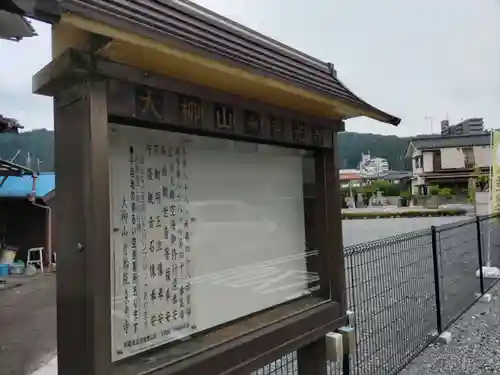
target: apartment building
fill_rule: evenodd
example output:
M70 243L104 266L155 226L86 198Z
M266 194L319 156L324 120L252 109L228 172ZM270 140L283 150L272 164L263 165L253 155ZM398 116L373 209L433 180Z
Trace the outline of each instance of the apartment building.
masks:
M441 135L455 135L476 134L480 134L484 133L484 122L483 118L468 118L454 125L450 125L448 120L441 121Z
M406 156L412 160L412 174L411 185L413 194L427 194L429 186L436 184L442 186L458 186L467 188L468 179L478 173L488 175L492 157L490 141L490 133L485 131L459 135L429 135L421 136L411 139L407 147Z

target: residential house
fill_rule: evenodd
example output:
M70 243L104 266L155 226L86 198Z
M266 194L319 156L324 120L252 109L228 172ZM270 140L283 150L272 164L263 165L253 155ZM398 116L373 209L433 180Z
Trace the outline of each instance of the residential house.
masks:
M458 135L429 135L421 136L411 139L405 155L412 160L412 177L411 182L412 194L427 195L429 186L434 185L467 188L469 178L478 174L488 175L491 164L491 133L484 132Z
M33 185L33 175L13 176L8 176L0 186L0 245L6 245L19 249L17 259L26 260L27 250L34 247L45 247L47 259L51 249L52 208L54 203L55 173L42 173L36 175L36 183Z

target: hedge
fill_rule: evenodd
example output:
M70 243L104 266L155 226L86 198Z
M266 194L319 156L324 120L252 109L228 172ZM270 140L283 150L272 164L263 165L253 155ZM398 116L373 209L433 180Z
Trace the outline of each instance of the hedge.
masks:
M436 210L417 210L395 211L382 211L372 212L368 211L360 212L342 212L342 219L348 220L351 219L366 219L389 218L403 218L426 217L456 216L461 216L467 214L467 210L463 209L440 209Z

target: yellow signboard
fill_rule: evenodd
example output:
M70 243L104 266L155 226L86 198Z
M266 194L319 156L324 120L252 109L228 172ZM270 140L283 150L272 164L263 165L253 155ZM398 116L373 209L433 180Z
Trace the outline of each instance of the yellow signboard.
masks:
M500 212L500 131L492 131L492 168L490 176L491 206L491 214Z

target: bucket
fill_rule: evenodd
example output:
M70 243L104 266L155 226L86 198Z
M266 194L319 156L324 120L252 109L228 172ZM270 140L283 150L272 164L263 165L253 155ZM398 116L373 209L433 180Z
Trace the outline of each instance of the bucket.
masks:
M9 264L13 263L16 256L16 251L11 249L5 248L4 249L0 249L0 264Z
M25 269L25 267L24 262L16 262L11 265L10 266L10 274L13 275L21 275L24 273Z
M7 264L0 264L0 277L3 277L8 276L9 272L9 265Z

